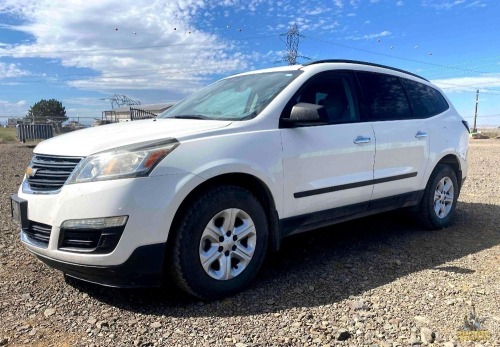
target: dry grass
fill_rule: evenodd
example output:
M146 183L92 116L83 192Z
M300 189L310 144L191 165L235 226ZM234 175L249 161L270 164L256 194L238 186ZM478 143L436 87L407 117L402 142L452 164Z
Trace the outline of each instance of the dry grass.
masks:
M3 142L12 142L16 140L16 132L15 128L6 128L0 127L0 143Z
M477 130L480 135L486 136L489 138L495 138L498 136L500 136L500 128L478 128Z

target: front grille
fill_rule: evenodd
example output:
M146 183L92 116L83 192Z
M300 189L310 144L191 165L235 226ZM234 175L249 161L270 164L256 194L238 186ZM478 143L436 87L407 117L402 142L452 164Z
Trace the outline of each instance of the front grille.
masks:
M111 253L116 247L126 226L104 228L102 229L60 229L60 244L59 249L62 250L72 252L101 253L99 254Z
M71 174L82 158L80 157L73 157L51 156L35 154L32 159L30 166L35 173L27 177L27 181L32 191L45 192L55 191L61 188Z
M28 239L35 244L43 247L47 247L50 239L51 232L52 226L44 224L31 221L29 221L29 227L22 229L22 230Z

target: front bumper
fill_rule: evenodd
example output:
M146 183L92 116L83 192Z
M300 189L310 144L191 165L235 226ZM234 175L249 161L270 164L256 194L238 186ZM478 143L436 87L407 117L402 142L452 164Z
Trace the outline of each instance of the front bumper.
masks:
M56 194L34 194L24 193L20 187L18 194L19 198L27 201L27 220L47 227L46 234L50 235L48 241L43 245L38 244L27 238L24 231L21 232L21 240L28 249L43 261L75 277L106 285L106 276L102 276L102 280L92 279L91 273L101 274L106 272L132 274L129 270L124 271L120 270L126 264L130 264L137 250L158 245L165 245L174 215L186 195L196 186L202 182L201 178L189 173L179 173L179 174L66 185ZM60 248L63 235L60 226L66 220L109 217L128 216L128 220L116 247L112 252L103 254L69 251Z
M40 260L51 267L61 271L67 275L81 280L106 286L124 288L151 287L157 287L162 284L165 243L143 246L136 249L128 259L122 264L111 266L94 266L70 263L43 256L36 253L35 254Z

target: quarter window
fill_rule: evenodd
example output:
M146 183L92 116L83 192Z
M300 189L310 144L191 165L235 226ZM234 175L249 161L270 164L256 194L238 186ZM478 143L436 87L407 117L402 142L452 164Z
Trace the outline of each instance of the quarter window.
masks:
M393 76L375 73L363 72L359 72L358 77L362 87L367 105L371 112L371 116L373 120L392 120L412 118L412 115L409 102L405 92L398 78Z
M426 118L434 116L447 110L449 106L445 99L440 92L433 88L424 84L414 81L406 79L402 79L403 83L411 102L414 117L419 118Z

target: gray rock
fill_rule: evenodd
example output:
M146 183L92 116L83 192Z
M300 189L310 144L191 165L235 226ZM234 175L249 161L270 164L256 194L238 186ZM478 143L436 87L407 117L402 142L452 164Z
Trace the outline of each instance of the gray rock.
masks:
M431 329L424 327L422 327L420 333L421 341L424 343L430 343L434 342L435 338L435 334Z
M96 323L96 325L98 329L107 330L109 329L109 323L106 321L100 321Z
M415 316L414 319L415 321L424 325L429 325L431 322L427 317L423 316Z
M150 327L154 329L157 329L161 327L163 325L159 322L154 322L150 324Z
M359 300L360 301L354 301L349 303L350 308L353 310L361 310L366 308L365 303L363 301Z
M445 342L443 345L443 347L455 347L456 345L454 342L450 341L449 342Z
M47 317L49 317L53 315L54 313L55 315L56 310L52 308L47 308L44 312L44 316Z
M0 339L0 346L4 346L7 345L7 344L9 340L7 338L4 338Z
M420 339L417 338L416 335L412 334L410 337L409 342L410 345L414 345L419 344L421 343Z

